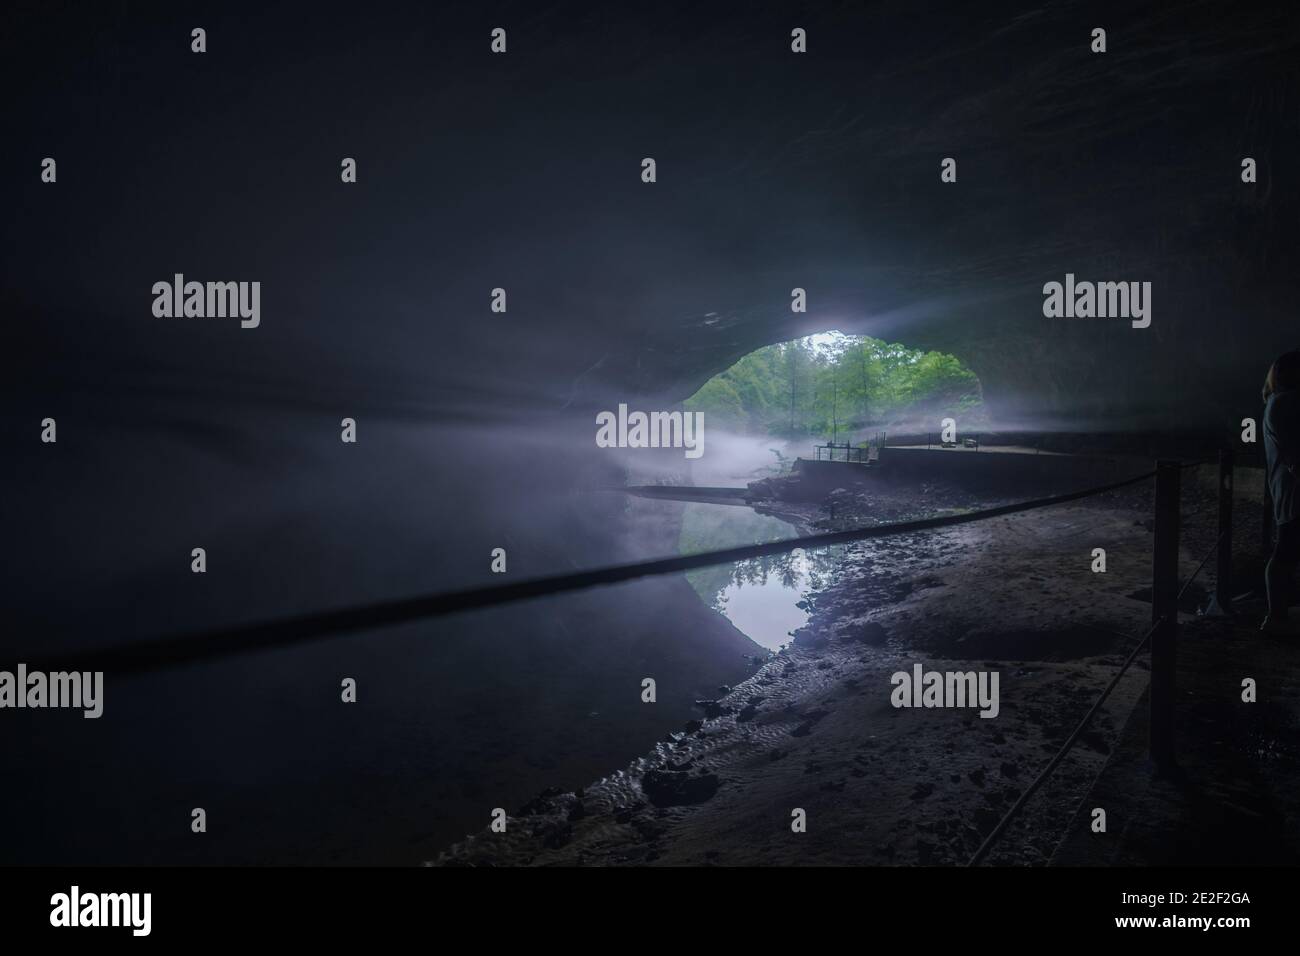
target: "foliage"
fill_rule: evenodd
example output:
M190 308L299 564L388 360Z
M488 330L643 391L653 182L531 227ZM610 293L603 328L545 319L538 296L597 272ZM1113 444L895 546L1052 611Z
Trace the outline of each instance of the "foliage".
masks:
M746 355L725 371L711 379L684 404L688 411L704 411L709 422L741 432L824 438L834 436L841 441L908 419L963 415L969 421L982 405L979 379L954 356L939 352L924 352L869 337L833 333L768 346Z

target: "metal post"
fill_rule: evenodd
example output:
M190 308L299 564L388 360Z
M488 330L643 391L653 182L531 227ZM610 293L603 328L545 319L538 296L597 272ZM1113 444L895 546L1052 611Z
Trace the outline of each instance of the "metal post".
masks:
M1218 541L1216 563L1216 590L1213 610L1224 615L1232 615L1233 586L1232 573L1232 552L1234 452L1230 445L1220 450L1218 484Z
M1173 770L1175 763L1174 735L1175 731L1177 618L1179 537L1180 466L1178 461L1160 460L1157 464L1155 499L1155 532L1152 589L1152 618L1155 629L1152 635L1150 695L1150 756L1160 770Z

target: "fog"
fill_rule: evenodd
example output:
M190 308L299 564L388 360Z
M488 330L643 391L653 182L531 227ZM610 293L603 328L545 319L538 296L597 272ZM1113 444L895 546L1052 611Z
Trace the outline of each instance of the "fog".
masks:
M1 223L0 300L8 335L0 357L7 561L1 648L7 661L671 554L678 547L681 505L623 496L623 485L657 482L739 486L804 447L706 429L706 455L596 448L595 414L618 407L671 410L749 350L834 328L957 354L984 382L991 430L1221 426L1257 409L1257 368L1293 334L1292 263L1259 251L1294 226L1294 195L1266 211L1235 187L1237 157L1219 149L1271 119L1278 156L1294 149L1286 94L1257 103L1254 90L1278 89L1277 13L1222 22L1199 8L1177 100L1100 85L1063 38L1075 29L1068 7L1014 19L990 42L991 12L958 3L941 18L918 18L909 3L846 9L844 27L822 29L808 70L783 55L790 15L784 5L680 10L690 30L658 8L578 17L567 5L514 11L513 53L490 58L478 8L413 5L359 32L351 18L308 17L284 6L210 13L207 58L188 52L189 14L163 7L135 15L114 5L22 9L9 24L16 81ZM136 677L107 677L104 717L24 712L2 723L15 780L0 794L0 814L22 823L5 848L5 862L414 862L549 786L579 786L631 759L694 714L692 702L744 677L754 645L675 575ZM1152 328L1044 323L1039 289L1048 278L1122 266L1157 288ZM260 281L261 322L153 316L151 286L178 273L199 281ZM1163 13L1139 4L1126 49L1165 50ZM937 159L963 149L960 192L938 183ZM191 808L209 809L209 840L189 833ZM659 703L647 708L637 694L644 676L659 679ZM810 313L790 312L794 287L809 289ZM340 183L342 158L357 158L359 181ZM642 183L639 163L657 156L659 181ZM339 702L343 678L358 680L358 703ZM57 184L38 177L45 156L58 157ZM206 548L207 571L191 572L192 549ZM506 575L491 572L494 548L508 554ZM356 421L357 443L339 440L344 418ZM40 441L44 420L57 421L57 443ZM508 291L508 311L491 311L496 288Z
M34 787L6 792L7 810L31 822L18 846L24 859L83 861L308 861L409 862L482 825L493 806L514 806L545 785L577 786L631 759L667 729L691 716L690 702L742 674L749 644L676 576L366 633L303 647L131 678L107 677L105 716L92 724L60 714L26 714L12 741ZM612 491L622 474L594 456L594 423L584 443L567 442L562 429L442 427L362 418L357 446L341 444L336 420L262 415L260 432L240 443L225 435L132 428L90 440L61 431L56 465L49 456L24 458L18 499L51 496L63 506L23 512L17 531L27 558L12 578L7 655L36 665L45 649L108 644L675 553L680 505L634 500ZM217 838L206 844L187 840L190 807L207 807ZM649 709L639 701L640 679L649 674L661 680L660 702ZM113 824L73 834L61 821L80 813ZM340 704L341 678L358 680L358 705ZM190 573L190 550L207 548L207 573ZM494 547L507 549L508 574L489 571ZM78 779L96 780L89 805ZM77 583L78 600L65 600L69 581ZM157 819L174 816L174 836ZM248 813L264 822L250 833Z

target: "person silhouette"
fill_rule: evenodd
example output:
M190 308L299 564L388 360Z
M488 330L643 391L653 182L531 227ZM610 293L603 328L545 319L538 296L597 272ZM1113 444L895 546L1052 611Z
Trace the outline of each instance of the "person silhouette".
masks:
M1289 618L1289 594L1296 565L1300 562L1300 448L1300 350L1292 350L1278 357L1268 371L1263 388L1264 409L1263 428L1268 488L1271 496L1275 523L1274 548L1265 570L1268 613L1260 629L1266 633L1294 634Z

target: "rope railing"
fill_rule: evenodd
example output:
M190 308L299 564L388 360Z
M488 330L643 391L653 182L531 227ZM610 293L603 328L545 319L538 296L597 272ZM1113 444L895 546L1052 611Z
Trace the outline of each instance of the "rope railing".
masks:
M1139 640L1110 682L1054 756L1022 794L985 839L967 864L972 867L978 865L984 858L1012 820L1062 761L1087 726L1093 716L1110 694L1137 655L1164 619L1158 619Z
M1090 722L1092 718L1124 675L1138 654L1165 620L1163 617L1157 619L1134 646L1121 666L1103 691L1053 757L1002 818L985 839L966 865L970 867L977 866L986 856L1011 821L1063 760ZM1177 595L1180 600L1209 560L1217 552L1221 534L1185 582Z
M1155 470L1082 490L975 511L818 534L778 541L537 578L514 583L460 590L186 634L143 640L104 648L53 654L37 651L24 659L43 662L51 670L71 669L109 671L120 676L257 651L287 647L323 638L600 586L790 552L956 526L1061 504L1125 488L1154 477Z
M1157 476L1157 540L1162 507L1167 521L1172 520L1174 549L1177 537L1177 473L1214 459L1199 459L1181 462L1161 462L1159 469L1087 489L968 512L811 535L778 541L537 578L514 583L461 590L130 643L79 652L28 655L27 660L43 660L53 669L102 670L124 675L300 644L318 639L654 576L809 549L952 527L1075 501L1125 488ZM1172 587L1177 585L1176 567L1163 606L1153 585L1153 623L1135 644L1113 677L1066 740L979 846L967 865L979 866L1012 821L1064 759L1138 655L1158 632L1171 636L1178 602L1231 531L1229 510L1228 525L1221 525L1220 536L1170 602ZM1161 504L1164 467L1170 466L1172 497ZM1230 494L1231 452L1220 459L1220 469L1228 468ZM1171 718L1167 701L1159 706L1165 723ZM1158 648L1153 644L1153 681ZM1168 671L1173 663L1164 659L1160 666ZM1153 726L1153 758L1157 750ZM1153 722L1157 711L1153 693Z

